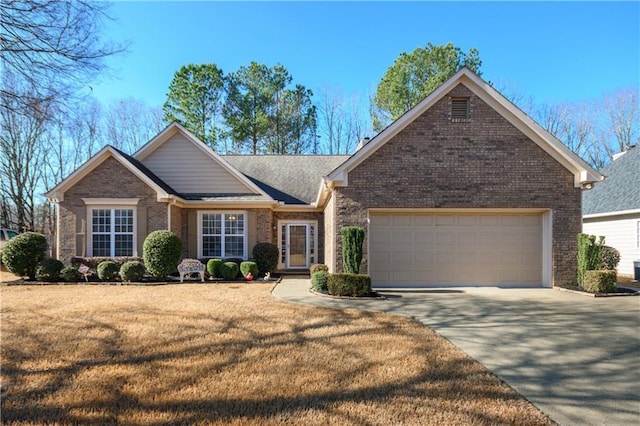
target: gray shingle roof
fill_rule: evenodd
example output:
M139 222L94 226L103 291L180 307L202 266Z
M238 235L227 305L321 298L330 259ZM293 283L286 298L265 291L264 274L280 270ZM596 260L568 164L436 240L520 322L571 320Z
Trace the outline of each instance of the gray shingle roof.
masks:
M583 215L595 214L640 209L640 146L636 145L624 154L602 169L601 173L606 176L605 180L595 184L593 189L583 192L583 204L582 209Z
M292 155L288 156L270 155L229 155L223 157L226 161L246 176L274 199L289 204L310 204L315 201L319 190L322 176L326 175L350 157L347 156Z

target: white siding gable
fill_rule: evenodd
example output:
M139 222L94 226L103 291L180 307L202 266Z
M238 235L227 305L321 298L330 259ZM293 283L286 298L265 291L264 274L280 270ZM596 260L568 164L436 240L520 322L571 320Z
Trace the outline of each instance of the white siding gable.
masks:
M241 194L256 193L256 191L249 187L230 172L221 164L190 141L181 132L177 132L142 160L143 164L161 179L179 193L206 193Z

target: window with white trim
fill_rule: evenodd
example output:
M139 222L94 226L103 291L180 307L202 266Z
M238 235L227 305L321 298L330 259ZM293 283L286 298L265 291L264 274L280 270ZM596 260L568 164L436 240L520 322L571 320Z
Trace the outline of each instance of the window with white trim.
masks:
M135 209L129 208L90 208L90 222L89 227L90 233L89 256L95 256L113 257L118 256L133 256L135 245Z
M200 212L199 224L200 232L200 257L207 258L215 257L224 258L235 257L242 258L246 258L247 240L247 215L243 212Z

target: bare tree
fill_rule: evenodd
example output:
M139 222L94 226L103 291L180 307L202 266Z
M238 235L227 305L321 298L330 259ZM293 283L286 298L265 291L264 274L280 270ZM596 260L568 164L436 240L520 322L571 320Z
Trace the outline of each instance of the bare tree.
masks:
M3 67L3 77L7 72L22 82L21 87L27 88L31 96L48 103L59 102L67 98L78 84L89 84L105 67L103 60L107 56L123 51L123 47L103 42L100 38L100 29L107 17L108 3L79 0L4 0L0 9L1 46L0 57ZM24 107L31 106L20 93L4 84L0 89L2 108L11 108L24 111Z
M324 140L322 144L323 151L328 154L348 154L352 153L360 140L366 135L369 128L362 117L360 103L357 96L347 96L338 88L324 85L321 89L319 93L320 98L318 103L319 119L319 131L320 137Z
M162 109L159 107L151 107L142 101L132 98L126 98L114 101L108 108L104 117L106 130L106 143L110 144L117 148L129 153L133 153L146 143L165 127L162 115Z
M606 129L612 138L614 153L628 150L637 142L640 135L640 117L639 94L637 88L625 88L604 96L602 103L603 109L607 116L607 124Z
M19 230L33 230L36 226L35 210L37 191L42 180L42 162L45 152L42 141L50 115L51 105L36 96L24 96L19 100L10 96L2 98L2 102L7 104L8 108L0 108L1 127L0 140L0 193L2 194L3 210L8 210L14 213L9 215L8 225L15 227ZM16 89L18 85L8 74L8 79L3 83L11 90ZM23 88L19 88L21 93L26 93ZM17 89L14 93L19 93Z

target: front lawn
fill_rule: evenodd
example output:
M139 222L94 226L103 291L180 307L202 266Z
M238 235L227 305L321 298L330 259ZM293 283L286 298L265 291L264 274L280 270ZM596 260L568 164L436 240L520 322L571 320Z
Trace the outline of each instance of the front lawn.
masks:
M376 313L322 309L300 306L273 300L268 284L194 284L143 287L137 286L1 286L1 332L2 424L33 424L50 423L75 424L283 424L553 424L548 418L480 365L432 331L408 319Z

